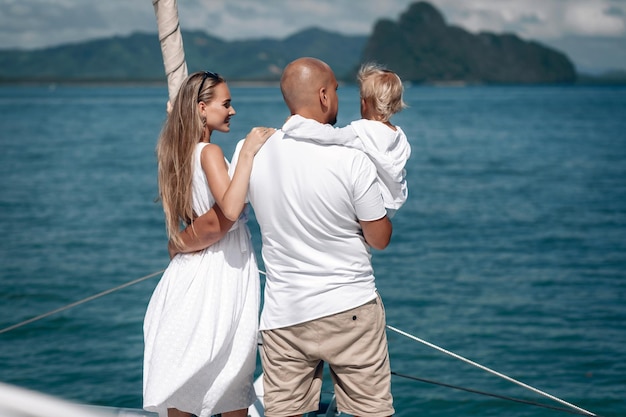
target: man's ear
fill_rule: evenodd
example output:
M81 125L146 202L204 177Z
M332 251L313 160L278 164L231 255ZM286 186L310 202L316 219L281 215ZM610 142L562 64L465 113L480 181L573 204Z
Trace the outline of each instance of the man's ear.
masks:
M321 87L319 91L319 96L321 104L325 107L329 105L328 104L327 91L325 87Z

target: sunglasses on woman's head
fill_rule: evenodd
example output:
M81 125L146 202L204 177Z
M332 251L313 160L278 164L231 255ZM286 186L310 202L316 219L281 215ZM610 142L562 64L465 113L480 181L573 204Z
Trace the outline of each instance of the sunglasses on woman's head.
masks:
M207 78L211 78L215 80L219 80L219 74L208 71L205 71L198 91L198 95L197 102L201 102L200 95L201 93L205 82Z

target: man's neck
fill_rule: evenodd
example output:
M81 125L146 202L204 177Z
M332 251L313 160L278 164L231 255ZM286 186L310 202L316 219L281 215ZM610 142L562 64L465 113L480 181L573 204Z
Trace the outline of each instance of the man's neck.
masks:
M298 110L295 114L297 114L304 118L314 120L320 123L324 124L328 123L328 121L326 115L322 113L305 109L300 109L302 110Z

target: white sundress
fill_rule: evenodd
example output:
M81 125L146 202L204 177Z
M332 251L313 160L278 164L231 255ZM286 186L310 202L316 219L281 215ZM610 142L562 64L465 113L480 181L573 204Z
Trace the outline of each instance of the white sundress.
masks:
M202 417L206 417L228 411L247 408L256 400L253 382L256 361L259 299L259 273L244 213L222 240L200 252L191 254L179 254L172 259L151 297L144 320L144 341L143 408L166 417L168 408L175 408ZM199 143L194 154L193 207L196 213L206 213L215 202L200 163L200 155L205 143Z

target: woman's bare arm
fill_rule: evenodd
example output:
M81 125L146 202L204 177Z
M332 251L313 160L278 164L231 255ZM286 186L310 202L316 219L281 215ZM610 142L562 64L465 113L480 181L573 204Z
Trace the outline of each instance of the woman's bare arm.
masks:
M186 228L179 234L183 242L183 247L179 248L174 246L170 240L168 248L171 259L178 253L183 253L199 251L219 241L228 231L235 222L226 218L216 203L210 210L194 220L193 225Z
M269 137L274 133L275 129L255 127L247 136L242 148L232 181L228 174L228 168L221 147L210 143L202 149L201 162L210 190L216 201L211 210L194 220L193 225L187 227L180 234L184 246L180 248L176 247L170 242L169 247L170 258L181 252L193 252L201 250L217 242L227 233L239 216L244 208L254 156Z
M274 133L275 129L254 127L246 137L239 156L232 179L228 176L228 169L222 152L218 145L208 144L203 150L201 159L211 192L226 218L234 221L239 217L245 205L249 182L254 156L269 137Z

